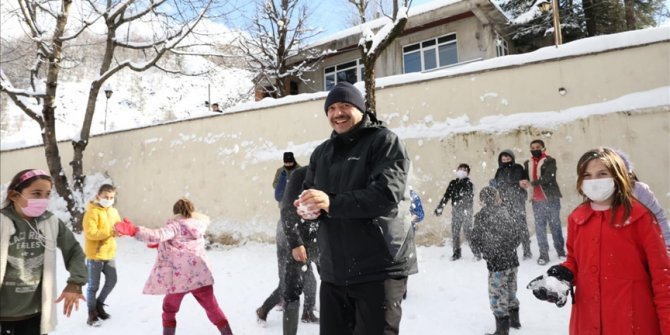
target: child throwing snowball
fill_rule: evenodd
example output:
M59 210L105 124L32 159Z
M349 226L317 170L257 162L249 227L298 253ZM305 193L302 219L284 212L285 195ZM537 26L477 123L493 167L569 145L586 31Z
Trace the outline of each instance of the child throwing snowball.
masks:
M141 241L152 243L159 243L156 262L142 293L159 295L164 294L162 319L164 335L174 335L176 330L176 314L185 295L191 293L205 310L209 319L219 330L221 335L229 335L233 334L226 316L220 308L214 295L213 286L213 277L205 253L205 243L204 234L209 223L209 218L196 212L193 203L187 199L183 198L174 203L173 210L175 216L167 221L166 226L160 229L152 229L136 226L127 218L115 225L116 232L120 235L132 236Z

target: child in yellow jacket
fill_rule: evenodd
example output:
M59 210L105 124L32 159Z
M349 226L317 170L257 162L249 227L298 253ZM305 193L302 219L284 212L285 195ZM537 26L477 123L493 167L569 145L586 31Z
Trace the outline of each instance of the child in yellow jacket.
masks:
M87 321L88 325L97 327L101 325L101 320L109 319L110 315L104 310L105 300L115 286L117 279L115 262L116 248L115 233L112 226L121 220L118 212L113 206L116 194L115 186L108 184L103 184L99 189L95 199L88 204L82 223L85 240L85 252L87 260L88 276L87 303L89 315ZM101 274L105 275L105 282L100 294L96 297L99 288Z

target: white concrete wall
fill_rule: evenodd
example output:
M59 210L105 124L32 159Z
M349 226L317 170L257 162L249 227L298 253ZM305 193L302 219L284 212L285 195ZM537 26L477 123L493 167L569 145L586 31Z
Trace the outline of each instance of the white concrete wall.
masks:
M494 175L497 155L502 149L511 148L517 152L520 160L529 158L528 145L533 138L545 139L549 153L558 159L558 179L564 194L562 215L563 219L580 200L574 189L576 160L588 149L601 145L617 147L629 153L635 163L638 176L651 186L666 209L670 206L670 100L661 106L634 111L623 109L615 113L587 118L548 128L520 126L503 133L486 133L457 130L436 136L428 131L424 137L408 130L423 125L429 131L434 124L467 115L472 125L487 116L563 110L612 100L627 94L670 86L670 45L667 41L643 46L405 84L379 88L377 95L379 116L400 134L410 134L404 137L414 166L410 182L421 194L426 212L431 213L453 175L452 171L459 162L471 164L473 181L479 190ZM243 238L272 239L278 212L271 185L275 169L281 165L282 151L293 150L299 163L307 163L310 151L330 134L321 99L317 99L133 130L93 137L85 153L84 169L88 174L107 172L119 187L118 207L122 214L143 225L158 226L171 214L172 203L182 196L189 196L201 210L212 217L214 223L212 231L231 240ZM36 148L0 152L0 180L6 184L19 169L31 167L46 168L43 148ZM422 243L439 243L445 236L445 217L438 218L428 215L418 231ZM68 142L60 145L63 164L68 170L72 149ZM558 87L566 87L568 94L561 97L557 92Z

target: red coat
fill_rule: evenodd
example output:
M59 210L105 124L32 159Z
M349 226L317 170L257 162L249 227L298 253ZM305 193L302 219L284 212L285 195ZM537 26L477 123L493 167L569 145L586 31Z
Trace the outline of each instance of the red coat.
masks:
M568 221L567 258L563 265L569 268L575 276L575 297L571 312L570 335L600 334L629 335L670 335L670 261L657 222L645 207L634 201L630 218L623 223L623 209L618 210L614 226L611 222L612 210L594 211L588 203L578 206L570 215Z

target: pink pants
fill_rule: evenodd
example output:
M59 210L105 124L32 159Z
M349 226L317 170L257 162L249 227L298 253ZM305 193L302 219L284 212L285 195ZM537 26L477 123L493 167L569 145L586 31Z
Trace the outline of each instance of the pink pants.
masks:
M169 328L176 328L176 313L179 311L182 300L186 294L191 293L199 303L205 310L209 320L219 329L227 325L228 321L225 315L219 306L213 292L213 285L209 285L188 292L168 294L164 297L163 304L163 315L162 313L163 326Z

